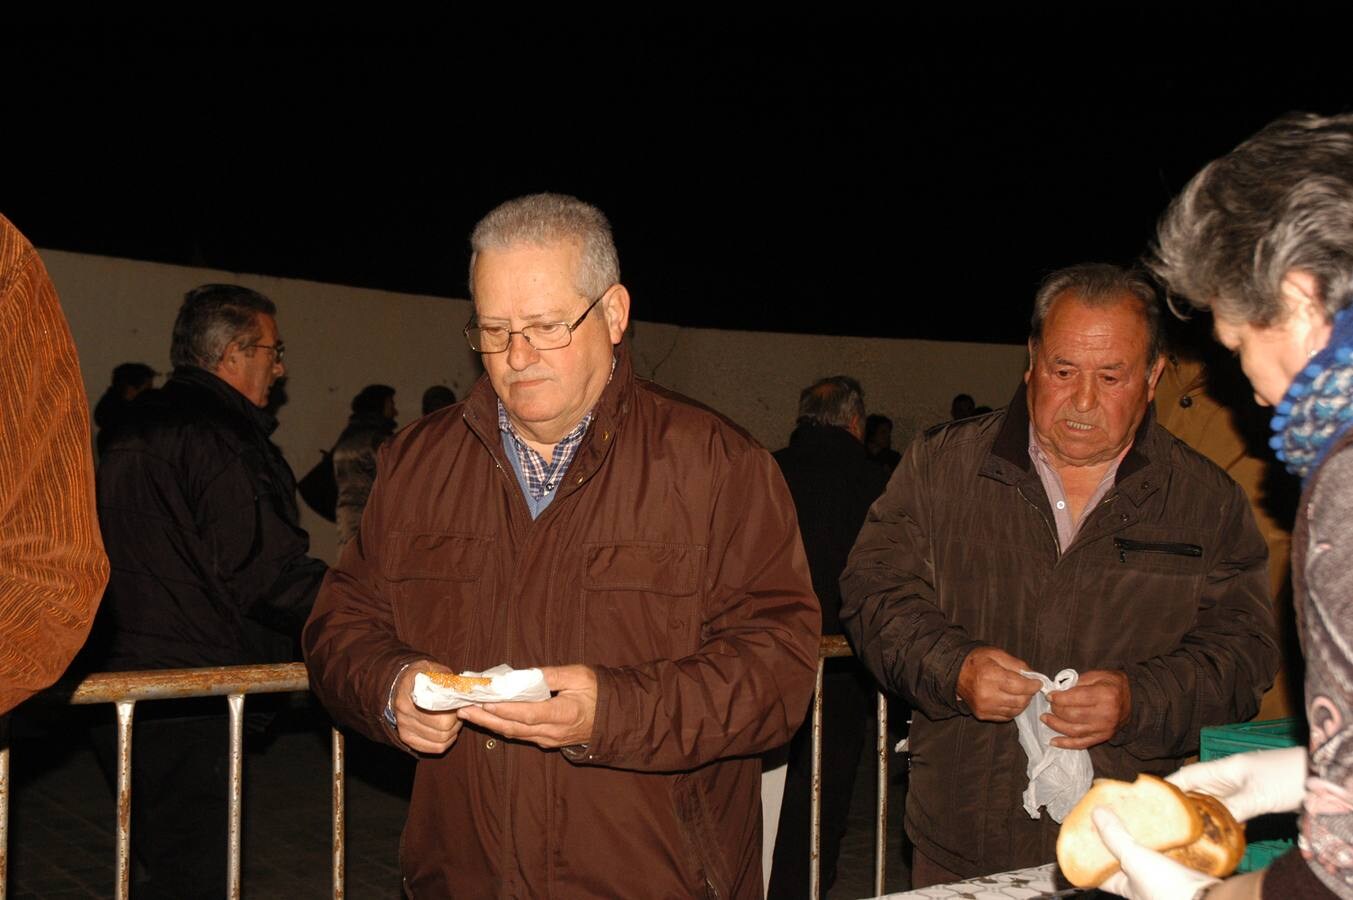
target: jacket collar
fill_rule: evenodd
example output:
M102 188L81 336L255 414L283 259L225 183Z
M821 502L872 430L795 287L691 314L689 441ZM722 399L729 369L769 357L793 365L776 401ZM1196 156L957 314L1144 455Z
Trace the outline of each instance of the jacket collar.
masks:
M989 452L979 471L982 475L1013 484L1029 478L1037 479L1037 473L1028 454L1029 428L1030 423L1027 399L1027 386L1021 382L1006 409L1004 418ZM1163 478L1150 475L1164 466L1169 450L1167 433L1155 428L1154 405L1148 404L1147 410L1134 436L1132 445L1119 467L1115 477L1115 487L1130 498L1138 506L1159 487Z
M277 419L266 410L256 406L235 388L207 370L194 366L178 366L173 372L166 388L178 384L208 395L225 414L243 421L266 437L278 428Z
M821 453L844 457L848 459L864 459L867 455L866 446L847 430L838 426L822 425L806 421L799 423L789 438L789 447L797 451Z

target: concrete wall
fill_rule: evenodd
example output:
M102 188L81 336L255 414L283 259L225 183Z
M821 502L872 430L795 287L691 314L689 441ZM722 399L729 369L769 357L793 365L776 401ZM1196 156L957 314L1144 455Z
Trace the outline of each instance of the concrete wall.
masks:
M275 438L299 476L333 443L347 419L351 397L367 383L386 383L396 388L401 424L416 418L423 389L434 383L447 384L462 397L480 374L478 361L459 334L472 309L467 301L53 251L42 251L75 336L91 408L106 388L114 365L137 360L167 373L171 326L184 291L208 281L231 281L262 291L278 303L280 331L287 344L288 397ZM1001 406L1008 400L1025 365L1024 347L1016 346L693 329L643 321L643 297L635 297L631 338L637 372L723 412L772 449L784 445L793 426L799 390L820 376L850 373L863 383L870 412L883 412L895 421L894 445L901 449L916 430L947 418L950 398L961 391L972 394L979 404ZM331 560L334 555L334 526L305 509L302 517L317 556Z

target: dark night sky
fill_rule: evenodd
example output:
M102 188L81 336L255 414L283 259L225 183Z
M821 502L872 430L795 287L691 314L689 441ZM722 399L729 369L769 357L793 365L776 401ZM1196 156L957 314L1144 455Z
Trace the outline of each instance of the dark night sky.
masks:
M1180 12L898 13L856 17L723 18L725 12L626 24L461 17L357 23L124 20L69 22L0 35L5 68L31 75L9 87L3 145L11 177L0 183L0 209L41 246L464 297L467 235L477 217L503 198L535 190L565 190L595 202L611 216L638 318L713 327L994 341L1021 341L1033 288L1051 268L1086 259L1128 262L1145 248L1157 215L1191 173L1272 118L1293 108L1335 113L1353 108L1348 56L1333 45L1348 24L1286 3L1263 14Z

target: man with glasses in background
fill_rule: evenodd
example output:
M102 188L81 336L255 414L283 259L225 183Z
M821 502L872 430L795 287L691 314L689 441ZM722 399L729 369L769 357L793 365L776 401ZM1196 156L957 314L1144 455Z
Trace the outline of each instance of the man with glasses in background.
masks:
M571 197L543 194L507 202L486 216L473 231L470 282L476 312L464 333L487 371L462 404L425 416L383 445L363 527L325 583L303 637L314 689L339 722L422 756L400 852L405 888L414 897L761 896L760 752L786 743L804 715L813 686L820 617L787 488L771 456L744 432L712 411L635 377L623 337L630 311L608 222L598 210ZM517 669L540 666L553 696L548 701L491 703L438 714L414 706L410 693L417 672L481 671L506 663Z
M90 664L112 671L289 662L299 657L297 640L326 568L309 554L308 534L300 527L292 472L270 435L278 423L265 409L273 383L285 373L284 348L271 299L238 285L208 284L187 292L174 325L170 354L175 369L163 388L135 406L104 452L98 475L98 514L113 571L95 632L107 645ZM225 890L229 745L225 711L218 697L197 701L163 701L138 707L133 760L133 843L137 897L220 897ZM112 730L99 743L105 767L116 771Z

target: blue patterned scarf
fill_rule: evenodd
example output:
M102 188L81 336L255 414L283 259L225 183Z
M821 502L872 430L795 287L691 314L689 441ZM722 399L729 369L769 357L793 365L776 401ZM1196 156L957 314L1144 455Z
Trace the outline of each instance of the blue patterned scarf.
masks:
M1347 307L1335 315L1330 340L1294 379L1276 410L1270 424L1274 434L1269 443L1288 470L1305 480L1315 471L1337 439L1353 428L1353 308Z

